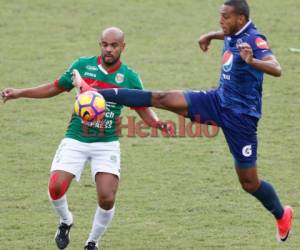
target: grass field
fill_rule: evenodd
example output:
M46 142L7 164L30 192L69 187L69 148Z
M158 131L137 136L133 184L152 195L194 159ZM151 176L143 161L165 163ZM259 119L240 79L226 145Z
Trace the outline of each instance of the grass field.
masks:
M259 126L259 170L261 177L271 182L276 188L283 203L293 205L295 212L294 231L289 241L279 245L275 240L275 224L273 219L254 198L242 191L235 175L233 163L222 134L214 138L122 138L122 176L117 202L117 213L101 244L102 249L241 249L246 250L300 249L300 182L300 151L300 98L299 77L300 54L288 52L288 47L300 47L299 36L299 16L300 2L295 0L274 1L251 0L252 18L262 32L266 34L273 50L285 71L279 80L266 76L264 84L264 115ZM55 80L78 56L99 54L97 42L99 32L109 26L117 26L125 30L127 46L122 60L139 72L147 89L207 89L217 85L220 65L221 42L215 42L207 54L201 53L196 42L202 32L218 29L218 12L221 1L175 0L153 1L130 0L126 1L116 0L104 1L88 0L84 1L10 0L0 0L0 89L7 86L27 87ZM56 250L53 238L58 220L47 198L47 187L50 165L57 146L64 134L70 115L75 93L71 92L48 100L20 100L0 105L1 126L0 135L0 249ZM90 229L96 205L95 187L92 183L89 168L85 168L80 184L74 182L68 194L69 204L75 217L75 225L72 231L70 249L82 249ZM173 114L157 110L159 116L165 119L178 119ZM123 116L134 115L133 111L126 109Z

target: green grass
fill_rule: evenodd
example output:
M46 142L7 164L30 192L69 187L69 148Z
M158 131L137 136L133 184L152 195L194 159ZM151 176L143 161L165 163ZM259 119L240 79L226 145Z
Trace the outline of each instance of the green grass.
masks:
M295 211L294 232L288 243L279 244L274 240L275 231L274 220L255 199L242 191L236 178L231 158L222 134L212 139L202 138L122 138L122 175L117 202L117 212L112 224L101 242L103 249L247 249L251 250L300 249L299 193L300 103L299 72L300 54L289 53L288 47L299 47L299 16L300 2L293 0L281 0L266 1L252 0L252 18L262 32L268 36L270 43L284 70L283 76L279 79L266 77L264 85L264 115L259 126L259 171L261 176L275 186L283 202L292 205ZM8 86L27 87L50 81L58 77L76 57L99 54L97 42L99 32L109 26L117 26L125 30L127 46L122 60L140 73L147 89L206 89L217 85L220 65L220 42L215 42L208 54L200 53L197 43L198 37L204 32L218 28L218 12L221 1L173 0L160 1L122 0L100 1L93 0L79 1L36 1L0 0L0 88ZM1 165L0 184L0 249L55 249L53 237L57 223L57 218L47 199L47 185L50 165L57 146L64 134L73 104L74 92L45 100L20 100L1 105L0 158ZM76 224L72 231L72 240L69 249L81 249L89 233L96 204L95 189L87 167L79 184L74 182L68 194L70 206L75 216ZM159 116L166 119L178 119L173 114L157 110ZM134 113L126 110L124 115Z

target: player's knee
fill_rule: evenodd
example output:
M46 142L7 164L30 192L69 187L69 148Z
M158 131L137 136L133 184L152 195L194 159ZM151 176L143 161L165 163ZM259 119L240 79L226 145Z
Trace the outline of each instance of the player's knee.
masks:
M255 181L251 181L247 180L245 181L240 181L242 187L244 191L246 191L248 193L254 193L259 187L259 183Z
M58 173L55 173L51 175L49 183L48 188L49 197L53 200L57 200L61 198L66 192L69 186L69 182L66 180L58 180L60 179Z
M113 192L109 192L109 193L100 194L98 198L98 201L99 205L102 209L109 210L112 208L113 208L115 201L115 194Z
M153 92L152 95L152 106L160 108L162 108L166 106L167 106L168 94L167 92Z

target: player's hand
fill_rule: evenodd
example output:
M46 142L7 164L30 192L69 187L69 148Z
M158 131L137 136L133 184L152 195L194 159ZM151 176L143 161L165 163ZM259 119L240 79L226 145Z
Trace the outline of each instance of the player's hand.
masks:
M201 36L200 37L198 41L199 46L202 51L205 52L209 49L209 44L210 46L211 39L209 35L210 34L205 34Z
M74 69L72 72L72 78L73 82L72 83L75 88L76 88L77 94L81 94L82 93L90 90L91 91L95 91L97 90L93 88L86 83L81 77L78 71L79 70Z
M251 47L248 43L242 43L238 45L237 46L238 50L239 48L240 54L240 55L244 61L248 64L251 64L253 59L253 51Z
M20 90L12 88L7 88L0 91L1 100L2 99L4 103L8 100L20 98L19 97Z
M175 123L170 122L166 122L158 121L157 123L157 127L162 130L162 132L166 134L167 136L174 137L176 134L176 130L174 124Z

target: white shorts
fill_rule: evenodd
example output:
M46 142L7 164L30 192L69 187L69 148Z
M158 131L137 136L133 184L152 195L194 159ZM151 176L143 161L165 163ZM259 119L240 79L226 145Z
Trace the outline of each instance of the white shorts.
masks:
M69 138L64 138L61 142L57 150L53 160L51 168L51 172L57 170L62 170L70 173L74 175L77 181L79 181L82 172L87 162L90 161L91 168L91 172L94 179L96 174L100 172L110 173L120 178L120 146L119 141L107 142L102 142L86 143L76 140Z

